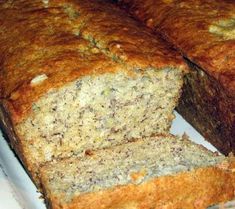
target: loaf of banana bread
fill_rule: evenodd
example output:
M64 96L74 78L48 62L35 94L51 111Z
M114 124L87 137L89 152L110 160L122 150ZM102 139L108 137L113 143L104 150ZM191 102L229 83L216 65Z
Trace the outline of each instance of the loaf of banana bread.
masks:
M178 111L216 147L225 154L231 152L235 153L235 55L235 3L231 0L161 0L120 0L120 4L124 5L133 14L169 42L182 53L192 70L185 78L184 86L181 100L178 107Z
M41 168L41 180L49 209L93 209L97 208L102 209L148 209L152 208L157 209L194 209L204 209L213 204L227 201L234 198L235 180L234 166L235 166L234 158L228 158L209 151L202 147L191 142L187 138L175 137L168 135L162 135L160 136L150 137L114 147L106 149L90 152L88 155L81 158L73 157L57 162L52 162Z
M38 168L44 163L60 157L67 157L74 154L84 153L87 149L95 149L110 146L157 133L164 133L168 132L173 117L173 111L179 98L183 82L182 77L186 68L179 55L159 38L155 37L139 23L111 4L100 1L78 0L56 1L26 0L12 1L0 1L0 4L0 97L0 113L1 123L9 137L12 145L35 181L38 183Z

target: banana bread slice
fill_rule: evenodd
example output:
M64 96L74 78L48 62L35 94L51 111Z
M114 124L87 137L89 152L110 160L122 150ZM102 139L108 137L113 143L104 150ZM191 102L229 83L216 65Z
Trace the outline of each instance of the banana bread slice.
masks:
M169 129L173 117L173 110L177 103L183 82L182 78L185 67L179 55L162 41L154 36L144 27L113 5L98 0L90 1L57 1L51 0L47 2L36 0L22 0L20 1L5 1L0 3L0 31L4 32L0 37L0 50L1 62L0 78L1 106L0 117L13 146L35 180L37 180L38 167L44 163L58 157L67 157L74 154L84 153L88 149L94 149L110 146L157 133L166 133Z
M50 163L41 168L41 182L43 186L45 197L49 208L57 209L61 208L92 209L96 208L103 209L134 209L153 208L157 209L168 208L176 209L189 208L203 209L213 204L226 201L234 198L235 181L234 164L234 159L225 157L212 152L199 145L195 144L184 137L176 137L169 135L162 135L158 136L145 138L110 148L96 151L91 151L81 158L74 157Z

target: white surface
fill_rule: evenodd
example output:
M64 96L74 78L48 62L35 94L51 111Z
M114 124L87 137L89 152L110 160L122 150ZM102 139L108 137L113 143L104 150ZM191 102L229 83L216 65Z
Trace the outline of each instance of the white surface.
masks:
M44 209L46 208L43 201L40 197L40 193L38 193L34 185L30 179L20 163L11 150L6 142L3 138L0 131L0 209ZM173 123L171 130L171 133L181 135L185 133L188 135L197 143L203 144L204 146L213 151L217 151L212 145L205 141L201 135L179 115L176 112L176 118ZM235 209L235 204L225 208ZM217 205L213 209L219 208Z
M212 151L217 151L217 149L204 139L192 126L183 119L181 115L179 115L176 111L175 113L176 117L174 121L173 122L170 132L173 134L178 135L182 135L185 133L195 142L199 144L201 144L207 148Z
M0 208L11 208L20 209L21 207L16 199L15 194L15 193L12 188L9 181L7 179L6 175L0 167L0 186L1 184L0 193Z

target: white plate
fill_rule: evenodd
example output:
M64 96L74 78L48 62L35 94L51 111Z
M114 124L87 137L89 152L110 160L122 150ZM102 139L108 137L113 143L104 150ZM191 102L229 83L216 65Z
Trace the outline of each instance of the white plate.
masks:
M18 160L6 142L1 134L1 129L0 132L0 209L46 209L45 205L43 201L40 197L40 193L38 193L36 188ZM171 133L181 135L185 133L191 137L196 143L202 144L209 149L216 152L215 146L214 148L210 143L206 142L202 136L189 124L178 114L176 112L176 118L174 121L171 129ZM228 208L235 209L235 203L230 203L225 207ZM210 208L216 209L220 206L215 206Z

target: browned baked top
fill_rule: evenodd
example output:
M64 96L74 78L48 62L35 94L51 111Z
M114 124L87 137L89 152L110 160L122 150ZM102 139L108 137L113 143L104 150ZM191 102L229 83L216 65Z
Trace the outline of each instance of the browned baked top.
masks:
M84 74L111 72L122 69L130 71L135 68L140 68L145 69L154 68L171 67L184 68L181 58L161 40L158 39L137 22L131 18L127 17L125 13L113 5L103 1L73 0L49 0L33 0L29 1L24 0L14 1L8 1L0 2L0 81L0 98L9 98L12 108L17 109L21 109L21 113L27 111L33 102L41 95L50 89L57 87L75 79ZM42 85L32 85L32 79L46 78Z
M227 89L231 96L235 96L235 2L231 0L154 0L123 0L122 2L126 3L132 12L149 26L159 32L168 40L180 50L181 50L184 55L203 68L212 76L215 78Z

